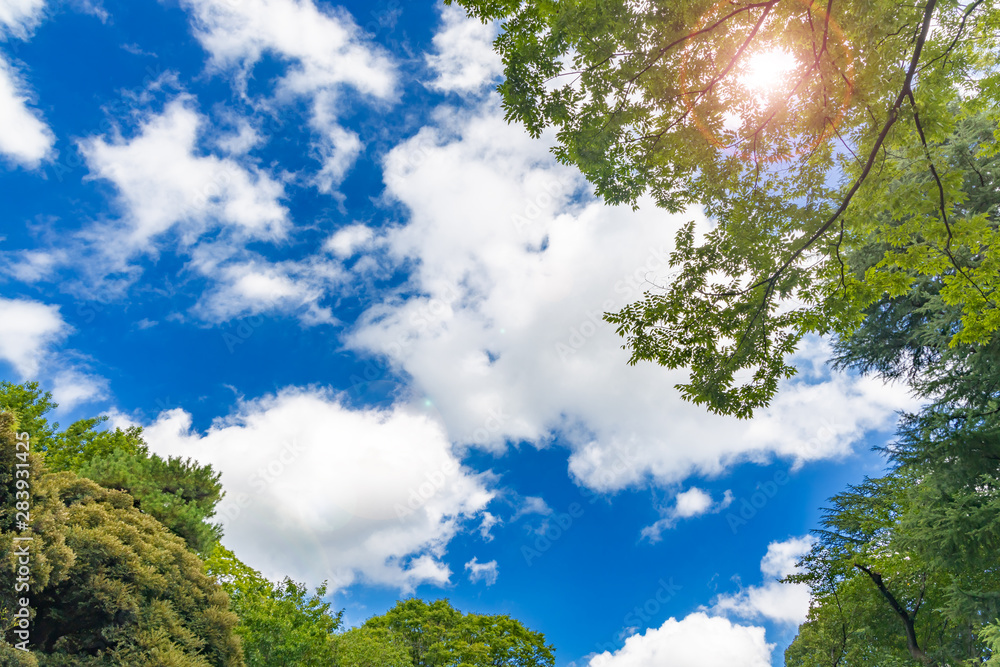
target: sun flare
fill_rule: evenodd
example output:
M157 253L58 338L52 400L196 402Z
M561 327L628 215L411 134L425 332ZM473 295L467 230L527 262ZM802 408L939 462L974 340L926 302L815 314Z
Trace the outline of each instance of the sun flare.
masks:
M750 57L744 75L739 79L744 86L755 93L768 94L784 86L787 82L788 74L795 69L798 62L792 54L782 49L772 49L772 50L756 53Z

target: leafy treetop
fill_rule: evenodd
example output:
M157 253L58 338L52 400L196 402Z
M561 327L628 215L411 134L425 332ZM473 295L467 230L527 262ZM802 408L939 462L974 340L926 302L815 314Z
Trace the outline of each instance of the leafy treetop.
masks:
M679 387L685 397L717 412L747 417L772 398L779 380L795 373L787 358L805 333L850 332L862 320L864 308L885 294L905 295L917 274L941 281L943 299L961 310L960 327L951 332L953 341L981 341L1000 326L995 290L1000 282L995 212L978 207L968 187L970 170L985 182L995 178L998 143L1000 5L982 0L923 0L907 5L884 0L453 0L481 20L503 22L495 47L503 59L506 79L499 87L508 121L521 122L533 136L555 127L557 159L578 167L608 203L637 205L644 195L669 212L700 204L715 226L698 234L693 223L681 228L672 260L677 278L608 318L625 338L632 359L691 369L690 380ZM874 239L885 246L870 270L858 277L845 270L844 255ZM763 86L754 71L760 62L782 58L788 63L784 75ZM971 138L958 153L949 138L957 131Z

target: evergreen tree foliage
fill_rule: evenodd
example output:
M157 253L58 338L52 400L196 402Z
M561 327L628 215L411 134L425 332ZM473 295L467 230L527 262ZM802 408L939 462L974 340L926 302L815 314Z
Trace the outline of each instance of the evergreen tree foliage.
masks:
M29 587L31 618L30 647L40 667L122 666L235 667L243 665L239 642L233 631L237 618L229 609L226 593L205 573L203 563L187 549L185 543L150 516L133 507L133 498L123 491L106 489L71 472L45 473L42 459L33 453L27 457L29 474L16 474L15 416L0 412L0 573L0 607L5 641L11 643L15 602L15 578L19 567L14 537L31 537ZM17 524L16 479L30 480L30 528Z
M905 518L920 510L920 482L901 470L883 478L869 479L833 497L818 532L819 542L800 563L804 571L786 578L788 582L808 583L813 597L809 617L785 655L788 667L812 667L822 665L856 666L977 664L990 654L981 633L996 607L991 603L971 605L955 596L957 588L968 583L968 570L926 561L914 546L913 534L906 528ZM1000 589L1000 572L975 572L976 596L988 598Z
M44 455L46 468L50 472L72 471L105 487L125 491L133 496L137 508L151 515L173 532L185 539L191 549L202 554L210 550L221 536L221 528L210 521L223 494L219 475L210 466L174 457L165 459L149 452L139 426L126 429L100 430L107 417L100 417L78 420L64 430L59 430L59 423L49 424L45 415L57 407L48 392L42 392L36 383L29 382L22 385L0 382L0 408L10 410L30 435L32 447Z

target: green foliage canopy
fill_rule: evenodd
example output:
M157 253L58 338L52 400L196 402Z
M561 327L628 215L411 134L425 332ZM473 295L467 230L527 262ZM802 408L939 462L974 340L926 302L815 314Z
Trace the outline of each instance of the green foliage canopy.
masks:
M218 544L205 560L208 572L217 578L230 597L232 609L240 619L235 631L241 638L247 667L280 667L286 665L306 667L330 667L335 664L333 634L340 624L341 613L331 614L329 604L321 600L326 594L325 586L319 587L311 597L305 587L287 578L277 585L263 577L260 573L241 562L232 552Z
M557 159L580 168L606 202L636 204L645 194L669 212L699 203L716 225L699 237L692 223L680 229L672 262L677 277L607 319L618 326L635 363L642 360L691 369L690 381L678 386L684 396L717 412L746 417L772 397L780 379L795 373L786 360L805 333L851 332L860 322L864 309L884 295L902 296L920 274L941 280L943 301L960 308L960 326L951 333L953 342L981 341L1000 326L995 290L1000 282L995 215L974 205L965 176L968 159L984 179L995 171L998 133L1000 6L986 1L924 0L909 5L877 0L773 0L725 2L714 0L453 0L484 21L500 20L504 27L494 46L503 58L506 79L499 87L508 120L521 122L533 136L555 127ZM792 68L770 88L755 88L751 78L755 58L787 54ZM847 272L843 257L874 239L884 244L880 257L863 276ZM946 139L976 116L981 130L967 155L955 155Z
M0 409L8 410L17 416L20 427L30 435L32 447L44 455L46 470L50 472L72 471L105 487L124 491L133 496L137 508L151 515L186 541L190 548L199 553L206 553L221 537L221 528L210 521L223 494L219 475L210 466L174 457L164 459L149 452L140 427L100 431L99 426L106 421L105 417L82 419L59 431L59 423L50 424L45 416L57 407L48 392L42 392L35 381L20 385L0 381Z
M948 302L946 281L911 270L911 290L899 296L884 295L868 307L859 329L836 342L835 364L888 379L905 380L926 403L917 413L903 415L895 440L882 449L892 469L885 478L868 480L834 497L818 534L821 540L803 563L806 572L788 579L809 583L814 596L809 618L785 656L788 666L828 664L871 666L914 664L982 664L989 657L995 664L1000 612L1000 569L995 556L1000 549L1000 334L977 343L954 342L954 333L962 328L963 311L959 305ZM1000 198L992 171L978 172L975 160L965 162L971 207L992 212ZM851 272L864 273L879 261L884 246L874 242L847 257ZM962 155L977 135L975 118L948 142L953 155Z
M898 472L887 477L867 480L832 498L818 534L821 540L800 563L805 573L788 576L786 581L810 584L813 600L807 622L800 627L798 636L785 653L788 667L811 667L815 665L848 665L860 667L882 667L886 665L930 665L960 664L988 656L980 631L997 607L984 599L1000 591L1000 572L977 573L976 605L954 597L963 573L953 565L943 567L922 557L922 550L914 542L915 533L903 524L907 516L919 511L920 494L917 479Z
M464 614L453 608L446 599L428 603L418 599L408 599L400 602L384 615L370 619L363 627L372 630L387 631L407 645L414 667L552 667L554 663L553 648L545 643L544 634L526 629L520 622L505 615Z
M30 648L41 667L133 666L138 667L238 667L244 664L234 629L237 619L229 610L226 593L204 571L202 562L186 548L185 543L150 516L133 507L132 497L122 491L105 489L70 472L44 474L42 461L34 454L29 455L30 529L15 531L16 458L13 414L0 411L0 502L0 594L0 616L5 640L10 641L17 596L28 595L32 613ZM32 536L29 592L14 592L18 559L13 538L17 536Z
M412 667L410 647L399 635L386 628L362 626L358 628L353 628L337 636L335 640L336 667Z

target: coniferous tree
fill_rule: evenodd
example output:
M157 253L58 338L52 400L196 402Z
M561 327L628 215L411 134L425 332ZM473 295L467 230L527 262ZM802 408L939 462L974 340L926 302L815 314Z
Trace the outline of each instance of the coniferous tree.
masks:
M60 431L58 423L50 424L45 416L57 407L48 392L42 392L34 381L19 385L0 381L0 409L7 409L17 416L22 429L30 435L33 448L44 456L46 468L49 472L72 471L105 487L122 490L133 496L137 508L151 515L186 541L191 550L201 554L207 553L221 536L221 527L211 522L215 507L223 496L219 474L209 466L176 457L165 459L149 452L140 428L101 430L105 417L81 419Z
M133 507L133 498L123 491L106 489L71 472L45 473L43 460L33 453L19 458L15 439L15 417L4 411L0 415L0 612L3 622L3 639L9 644L15 639L13 614L18 605L16 587L24 542L14 538L30 537L30 566L27 581L31 615L29 646L40 667L136 666L237 667L244 665L239 642L233 632L237 617L229 611L227 594L205 573L203 564L184 543L153 518ZM20 479L29 481L30 509L19 508L15 503ZM24 510L30 519L17 515Z

